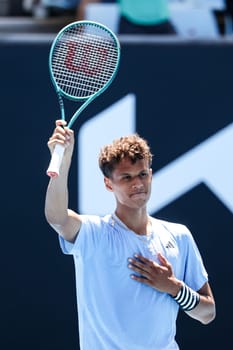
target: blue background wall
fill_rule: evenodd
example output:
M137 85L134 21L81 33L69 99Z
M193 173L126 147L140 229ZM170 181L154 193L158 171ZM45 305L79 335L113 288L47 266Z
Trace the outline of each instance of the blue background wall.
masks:
M58 103L48 75L48 56L51 39L40 41L0 41L0 57L1 141L2 145L1 160L1 292L1 348L11 350L21 347L26 350L51 350L78 349L78 338L73 263L71 258L62 255L58 243L56 233L46 224L43 211L45 192L48 181L45 172L50 158L46 144L54 125L54 120L59 117ZM226 42L180 42L130 43L122 40L122 58L119 73L112 86L85 111L75 126L76 134L84 122L131 91L137 95L137 131L149 141L155 154L154 167L158 170L226 126L233 122L232 88L233 82L233 45ZM217 303L217 319L208 326L204 326L181 313L178 320L177 339L182 349L209 349L216 350L231 342L233 301L232 263L233 227L233 213L205 186L201 184L155 214L159 217L187 224L193 233L203 256ZM70 179L70 206L78 209L76 158L74 157ZM68 115L73 108L68 106ZM233 166L232 158L228 159Z

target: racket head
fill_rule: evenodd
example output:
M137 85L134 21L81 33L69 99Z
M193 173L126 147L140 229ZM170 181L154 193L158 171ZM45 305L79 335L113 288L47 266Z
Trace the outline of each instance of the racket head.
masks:
M49 68L52 81L58 94L72 100L81 101L94 98L106 90L114 79L118 70L120 59L120 44L115 34L107 27L99 23L92 21L76 21L64 27L57 35L53 41L50 51L49 58Z

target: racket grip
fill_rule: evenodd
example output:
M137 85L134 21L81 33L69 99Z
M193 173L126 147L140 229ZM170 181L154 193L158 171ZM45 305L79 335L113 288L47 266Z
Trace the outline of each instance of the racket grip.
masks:
M52 178L55 178L59 176L59 171L63 156L65 149L66 148L62 145L58 144L57 143L52 154L51 160L49 166L47 170L47 175Z

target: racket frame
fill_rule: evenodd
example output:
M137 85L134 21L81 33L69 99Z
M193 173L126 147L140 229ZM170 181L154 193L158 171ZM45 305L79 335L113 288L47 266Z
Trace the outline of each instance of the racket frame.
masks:
M73 124L77 118L82 112L90 103L107 89L115 78L119 68L120 57L121 53L119 40L113 32L108 28L104 25L98 22L86 20L82 20L84 21L79 21L73 22L67 25L61 29L54 39L50 50L49 57L49 70L51 79L58 97L61 114L61 119L66 121L65 114L65 110L64 106L63 97L73 101L80 102L84 102L80 107L73 115L67 125L70 128ZM109 79L107 83L105 83L103 87L93 94L83 97L79 97L70 95L61 89L58 85L54 76L52 69L52 65L53 55L54 49L58 41L65 31L77 26L83 26L85 25L92 25L102 29L108 33L116 44L116 48L118 53L116 65L112 75Z
M50 50L49 57L49 70L51 79L57 95L59 102L61 117L62 120L66 120L65 115L65 110L63 98L64 97L70 100L80 102L84 102L77 110L73 115L67 125L70 129L77 118L82 112L90 103L107 89L114 79L118 71L121 53L120 48L120 44L115 34L108 28L104 25L100 23L92 21L78 21L70 23L60 30L54 39ZM84 26L86 25L90 25L98 27L107 32L111 37L115 43L117 54L117 59L115 64L115 68L111 76L107 82L98 90L94 93L84 97L80 97L74 96L68 94L59 87L54 76L52 68L52 64L54 49L58 41L64 32L76 26ZM47 170L47 175L54 179L59 175L59 171L65 149L65 147L57 144L54 149L49 166Z

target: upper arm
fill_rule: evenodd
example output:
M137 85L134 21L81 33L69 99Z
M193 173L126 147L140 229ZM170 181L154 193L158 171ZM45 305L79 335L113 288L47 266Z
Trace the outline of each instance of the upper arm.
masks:
M73 211L69 209L67 211L67 216L65 221L61 224L51 224L51 225L57 233L61 235L64 239L72 243L74 242L78 234L81 227L82 221L80 215Z
M212 291L210 286L208 282L206 282L198 291L198 292L200 295L208 297L212 299L212 300L214 299Z

